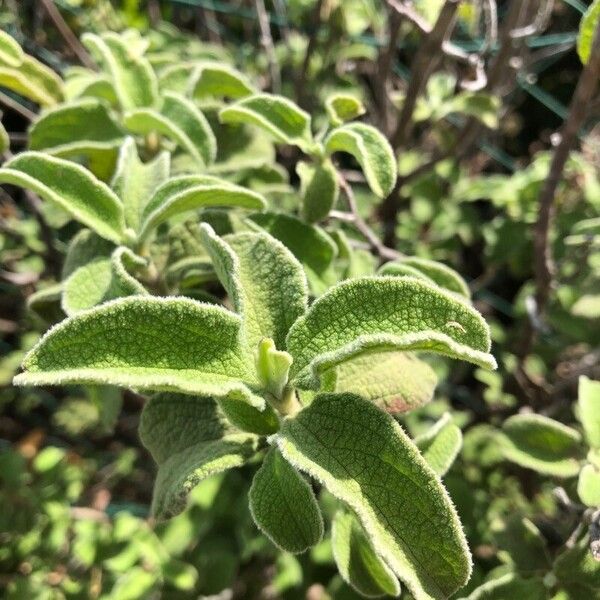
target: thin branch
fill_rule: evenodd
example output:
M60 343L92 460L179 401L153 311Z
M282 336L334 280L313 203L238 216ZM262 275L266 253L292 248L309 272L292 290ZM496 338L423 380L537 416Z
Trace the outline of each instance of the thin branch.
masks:
M432 73L439 56L443 43L452 29L460 0L446 0L435 24L419 48L411 66L411 77L395 132L392 138L392 145L396 148L403 146L406 142L411 130L413 114L420 94Z
M510 35L513 40L538 34L546 28L551 17L554 6L554 0L543 0L539 5L533 22L529 25L511 30Z
M91 69L95 69L94 63L85 49L68 25L52 0L40 0L46 12L65 41L83 65Z
M265 7L264 0L255 0L255 4L261 35L261 43L264 49L268 59L271 82L271 88L273 92L280 93L281 89L281 77L280 70L276 55L269 21L269 17Z
M344 213L337 211L332 211L331 216L353 224L360 233L364 236L372 250L382 259L387 260L394 260L400 257L401 253L384 245L375 233L364 220L359 213L353 191L343 175L339 172L339 179L340 187L345 194L350 212Z
M24 106L20 104L12 98L3 92L0 92L0 103L17 113L24 118L29 121L33 121L36 117L35 113Z

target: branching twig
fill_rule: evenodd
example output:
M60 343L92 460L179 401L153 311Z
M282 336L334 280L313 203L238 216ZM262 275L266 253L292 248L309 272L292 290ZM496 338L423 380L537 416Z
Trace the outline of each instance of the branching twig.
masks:
M395 132L392 138L392 145L397 149L405 144L411 129L413 115L419 95L425 86L434 69L444 42L453 26L456 13L460 0L446 0L435 24L419 48L411 66L411 77ZM391 5L396 8L397 1Z
M33 121L36 117L35 113L17 102L9 96L3 92L0 92L0 103L9 108L23 117L29 121Z
M340 172L339 177L340 187L345 194L350 212L346 213L337 211L333 211L329 214L333 217L353 224L360 233L364 236L372 250L382 259L387 260L394 260L400 257L401 253L384 245L375 233L364 220L359 213L353 191L351 187Z
M261 36L261 43L264 49L268 59L271 82L271 88L273 92L280 93L281 89L281 79L280 70L276 55L269 22L269 17L265 7L264 0L255 0L255 4Z
M91 69L95 69L94 63L85 49L79 41L62 16L52 0L41 0L41 4L63 38L67 44L83 65Z

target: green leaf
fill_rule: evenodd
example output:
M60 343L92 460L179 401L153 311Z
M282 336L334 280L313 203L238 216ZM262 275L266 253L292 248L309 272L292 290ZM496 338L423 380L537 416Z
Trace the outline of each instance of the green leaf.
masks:
M302 148L307 148L312 142L312 135L310 129L311 120L310 115L301 109L291 101L281 96L266 94L257 94L245 98L221 110L219 114L222 123L244 123L257 126L266 131L274 137L276 141L286 144L297 145Z
M413 440L425 459L435 472L442 478L452 465L458 454L462 446L462 433L459 427L453 423L450 413L446 413L426 432Z
M585 376L579 377L578 400L577 405L579 419L583 426L585 438L590 447L600 449L600 382L592 380Z
M214 400L210 398L172 394L160 394L150 399L143 411L140 423L140 436L143 443L149 450L159 467L153 495L152 513L161 520L176 515L184 509L188 494L196 485L209 476L243 465L255 452L257 447L257 438L253 435L236 432L227 422Z
M394 419L367 401L352 394L320 394L294 418L285 421L275 440L284 457L297 468L318 480L335 496L347 504L357 515L377 553L406 584L416 599L446 598L468 581L471 570L470 554L457 516L449 498L439 479Z
M301 161L297 163L296 169L301 181L302 209L302 215L305 220L311 223L325 219L336 203L339 193L338 174L330 160L326 159L320 164L314 165Z
M148 108L139 109L126 113L124 117L124 124L131 131L138 134L146 135L156 132L172 140L190 155L199 166L211 164L216 156L216 141L213 133L203 114L191 101L172 93L165 93L162 107L160 111Z
M7 88L28 99L33 101L42 106L52 106L63 99L63 83L59 76L44 64L29 55L25 55L18 67L0 66L0 85Z
M4 154L10 147L10 139L7 131L2 123L0 123L0 154Z
M595 33L597 28L600 17L600 0L594 0L587 9L581 20L577 40L577 51L582 63L585 64L588 62L590 56Z
M130 268L146 265L146 261L132 252L127 248L118 246L109 258L98 258L77 269L64 283L61 305L66 314L70 316L82 311L116 298L148 293L142 284L129 274L126 264Z
M212 259L217 275L225 288L236 311L242 318L245 341L250 352L254 352L263 338L272 338L278 350L285 350L285 337L290 327L306 310L308 299L306 280L301 266L285 246L266 233L241 233L219 238L208 225L202 224L201 229L204 244Z
M141 218L140 239L144 239L160 224L179 214L210 206L229 207L237 207L255 210L262 210L266 205L266 201L262 195L226 181L215 177L204 175L186 175L170 179L159 187L144 208Z
M600 562L594 559L589 547L589 536L586 535L573 547L566 550L558 556L555 562L553 571L561 583L566 584L574 584L583 588L587 588L588 596L579 596L582 598L595 598L592 594L596 593L600 587Z
M378 274L385 275L394 275L398 276L409 275L411 269L418 271L427 279L432 281L441 287L470 299L471 294L468 286L462 277L453 269L438 261L416 257L406 257L395 261L386 263L379 269Z
M519 414L508 418L503 424L502 433L498 435L502 451L506 459L516 463L523 467L535 470L542 473L559 477L573 477L579 472L579 458L581 454L581 436L577 431L555 420L536 414Z
M579 497L584 504L591 507L600 507L600 469L592 464L587 464L580 470L577 488L577 491Z
M75 219L94 230L98 235L117 244L125 238L125 225L122 205L117 197L104 183L97 179L86 169L69 161L37 152L24 152L5 163L0 170L0 182L16 185L30 190L36 193L43 199L54 203L66 211Z
M383 560L379 557L369 539L356 519L351 513L341 510L336 513L332 525L332 545L335 561L342 578L364 597L372 598L387 595L396 597L400 595L400 585L395 575Z
M62 280L66 279L78 268L85 265L91 261L103 257L109 257L115 248L114 244L102 238L90 230L86 229L81 229L70 241L64 263L61 276Z
M208 395L219 398L227 396L246 399L261 408L265 402L253 396L242 382L257 385L252 364L243 355L240 339L240 318L224 308L204 304L184 298L151 298L132 297L112 301L70 318L51 329L23 360L23 372L14 379L15 385L59 385L77 383L108 384L145 390L164 391L178 391L190 394Z
M345 94L335 94L326 98L325 104L330 123L336 127L343 124L344 122L352 120L364 114L366 110L363 104L360 100L353 96Z
M225 97L235 99L242 98L255 93L255 88L248 78L237 70L229 65L222 63L207 63L198 64L195 84L192 90L192 97L196 99L201 99L207 97L217 97L221 98Z
M462 92L454 96L442 104L442 106L435 113L438 119L440 119L452 113L458 113L472 117L479 120L487 127L491 129L496 129L499 125L499 116L501 108L501 101L499 97L486 93Z
M373 402L379 407L389 413L395 415L410 411L431 401L437 384L437 376L431 367L410 352L393 352L366 353L345 361L323 374L323 388L329 391L354 393Z
M4 31L0 30L0 64L12 67L18 67L23 62L25 55L20 45L14 38Z
M144 210L157 188L168 179L170 168L170 154L166 152L161 153L148 163L143 163L138 155L134 138L128 137L122 145L115 173L111 185L123 203L126 223L135 231L139 231Z
M124 136L124 131L110 113L105 103L96 99L88 98L64 104L43 113L29 130L29 145L31 150L43 150L56 156L64 158L81 157L90 157L90 164L107 163L112 164Z
M367 277L344 282L332 288L315 302L306 314L292 326L287 339L287 348L294 358L290 376L305 385L316 386L321 372L362 353L396 349L432 351L494 369L496 360L489 354L490 338L488 326L477 311L459 299L435 286L410 278L380 277Z
M92 98L105 101L112 107L119 107L119 102L115 89L109 77L107 76L83 67L75 67L73 66L66 69L65 74L65 86L64 93L66 100L71 101L86 97Z
M326 151L330 154L339 151L351 154L361 166L370 187L374 194L381 198L386 197L392 190L395 184L397 176L396 160L391 146L382 134L374 127L361 123L351 123L340 127L332 131L325 141Z
M311 487L303 477L284 459L276 448L272 448L266 455L262 465L255 475L249 493L249 506L254 520L259 528L276 546L285 551L297 554L305 551L319 542L323 534L323 522L320 510Z
M265 212L251 215L249 219L280 241L290 250L302 265L307 275L309 282L313 288L316 280L322 280L337 254L337 246L330 236L320 227L308 224L293 216L280 213Z
M82 36L82 41L111 77L122 110L131 110L136 108L153 106L158 96L158 86L156 77L150 63L145 58L128 47L124 39L118 35L110 32L99 36L88 32Z
M545 586L541 578L536 577L527 579L513 573L510 573L485 583L474 590L465 600L506 600L508 599L547 600L548 597Z

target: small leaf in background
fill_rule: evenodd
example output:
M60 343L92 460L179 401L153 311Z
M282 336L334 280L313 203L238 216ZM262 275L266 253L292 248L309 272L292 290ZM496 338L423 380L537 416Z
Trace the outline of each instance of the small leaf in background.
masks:
M510 599L545 600L548 598L545 585L542 579L538 577L524 578L517 574L511 573L495 578L478 587L467 597L462 600L506 600Z
M583 426L585 438L590 447L600 450L600 382L592 380L585 376L579 377L578 400L577 404L578 412L578 417Z
M265 338L271 338L278 350L285 350L285 337L290 327L306 310L308 302L308 293L306 281L302 267L288 249L276 239L265 233L241 233L219 238L208 225L202 225L202 236L206 249L210 254L219 279L225 288L235 309L241 316L245 342L251 354L256 351L259 343Z
M140 437L158 464L159 470L154 489L152 512L158 519L166 519L183 511L189 493L195 486L207 477L244 464L256 451L256 436L236 432L227 422L215 401L210 398L172 394L160 394L153 397L145 406L140 423Z
M276 141L305 148L312 142L312 135L310 129L311 120L309 115L290 100L281 96L266 94L257 94L243 99L221 110L219 114L222 123L245 123L262 128L274 137Z
M307 313L292 326L287 338L287 348L294 358L290 377L314 386L319 373L366 351L387 350L419 350L436 352L491 368L495 368L495 361L489 353L490 339L487 325L479 313L467 304L439 288L412 278L366 277L341 283L332 288L311 305Z
M321 394L294 418L286 420L275 439L283 456L297 468L319 481L335 496L347 504L357 515L376 551L406 585L417 600L448 597L469 580L471 569L470 554L456 513L442 484L394 419L369 402L352 394Z
M63 100L63 83L59 76L48 67L30 55L24 55L21 63L17 66L9 66L0 64L0 85L42 106L52 106Z
M179 214L210 206L231 207L238 207L253 210L260 210L266 206L266 201L262 195L222 179L206 175L188 175L169 179L157 189L144 208L141 218L139 238L144 239L160 224Z
M158 86L156 76L150 64L147 59L128 48L124 39L115 33L106 33L101 36L91 33L87 33L82 36L82 41L110 76L122 109L127 110L143 107L150 107L155 103L158 95Z
M392 571L376 552L360 524L351 513L339 510L335 515L332 526L332 546L336 564L343 579L355 589L364 597L373 598L387 595L396 597L400 595L400 586L398 580Z
M411 274L409 269L415 269L427 278L441 287L470 299L471 294L468 286L464 280L455 270L440 262L428 259L416 257L405 257L395 261L386 263L379 269L378 274L385 275L397 275L399 276Z
M109 258L98 258L80 267L64 281L61 305L65 313L69 316L116 298L125 297L132 295L143 295L148 293L144 286L131 275L129 270L147 265L145 260L124 247L117 247Z
M126 224L135 231L139 231L144 210L157 188L168 179L170 168L170 153L163 152L147 163L143 163L139 158L134 138L127 137L121 147L119 157L111 186L123 203Z
M452 422L452 418L449 413L445 413L430 429L413 440L425 459L432 468L440 477L444 476L455 460L462 446L462 433L459 427Z
M115 248L114 244L105 239L88 229L81 229L71 240L68 246L61 275L62 280L66 279L77 269L93 260L103 257L109 257Z
M71 383L109 384L140 389L177 391L221 397L231 395L255 400L242 381L256 383L252 365L243 356L240 344L240 319L230 311L183 298L150 298L133 297L116 300L79 314L63 322L48 332L25 358L23 362L24 372L14 379L16 385L46 385Z
M125 225L122 205L119 200L106 184L97 179L86 169L69 161L37 152L23 152L4 164L0 171L0 183L7 183L19 186L37 193L42 199L55 203L70 214L74 218L92 229L100 236L118 244L125 236Z
M262 532L278 547L285 551L297 554L305 551L319 542L323 534L323 522L320 510L313 492L308 482L284 459L276 448L272 448L266 455L260 468L255 475L249 493L250 508L254 521Z
M303 219L311 223L320 221L326 218L336 202L339 194L338 174L330 160L326 159L321 163L316 165L301 161L297 163L296 169L301 181L302 206L301 210Z
M4 154L8 150L10 149L10 139L8 133L5 128L4 124L0 123L0 154Z
M566 549L559 555L555 561L553 571L560 583L570 588L572 585L577 591L578 595L570 597L577 598L594 598L600 588L600 563L594 558L590 549L590 540L588 535L584 535L577 543L574 547Z
M351 123L333 130L325 140L326 151L330 154L340 151L351 154L358 162L364 173L370 188L377 197L384 198L391 192L396 182L397 174L397 167L394 153L387 139L374 127L361 123Z
M322 377L324 390L339 392L351 392L372 401L383 410L394 415L412 410L431 401L438 381L435 373L429 365L410 352L383 352L379 353L367 353L343 362L330 371L325 372Z
M582 63L587 63L589 59L592 47L595 32L597 28L600 17L600 0L594 0L587 9L581 20L580 24L579 33L577 39L577 51Z
M364 114L366 110L362 102L356 97L346 94L334 94L326 98L325 104L330 123L336 127L346 122L354 119Z
M595 464L585 464L579 474L577 488L577 492L580 499L585 505L592 507L600 507L600 470Z
M503 424L502 430L498 438L505 458L522 466L542 473L559 477L571 477L578 474L580 466L579 460L582 454L581 437L577 431L555 420L536 414L519 414L508 418Z

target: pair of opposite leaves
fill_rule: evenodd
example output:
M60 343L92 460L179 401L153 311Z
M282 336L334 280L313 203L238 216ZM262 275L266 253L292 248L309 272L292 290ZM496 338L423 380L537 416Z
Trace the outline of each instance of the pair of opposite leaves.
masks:
M133 297L114 301L77 315L51 329L24 360L24 372L15 379L16 384L107 383L143 390L190 393L189 397L163 393L149 401L144 413L141 434L160 466L153 505L158 516L168 516L182 510L188 491L206 476L243 464L256 453L262 436L270 435L273 446L255 482L253 508L257 522L281 545L294 549L320 537L319 514L312 493L296 469L308 473L354 510L379 555L417 598L443 598L465 583L470 573L470 558L458 518L437 476L393 419L367 401L350 393L320 394L294 417L280 421L263 397L264 387L256 374L254 353L259 343L269 337L279 353L288 353L291 360L287 385L317 391L325 375L355 357L385 351L430 350L493 368L488 327L478 313L465 301L431 283L412 277L369 277L347 281L332 288L308 308L307 285L302 267L284 246L266 233L239 233L220 239L206 224L201 228L204 242L236 312L182 298ZM293 514L308 516L296 521L303 532L280 529L287 503L286 489L298 489ZM205 403L219 405L220 420L202 418Z

